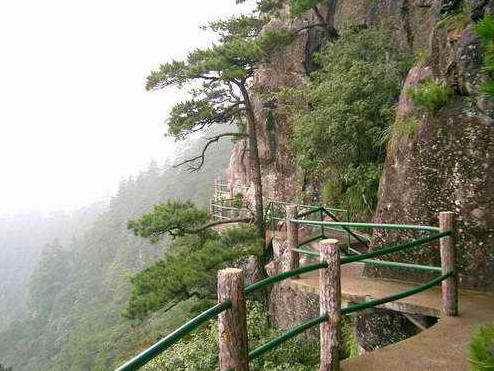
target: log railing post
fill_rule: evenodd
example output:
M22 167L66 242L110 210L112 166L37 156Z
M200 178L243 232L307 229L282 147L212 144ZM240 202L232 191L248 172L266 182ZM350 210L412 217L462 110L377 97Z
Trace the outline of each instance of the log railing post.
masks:
M297 205L291 204L286 206L286 221L287 253L288 263L287 261L286 267L287 271L290 271L299 268L299 253L293 250L298 248L299 241L298 240L298 225L290 221L290 219L297 219L298 210Z
M225 371L225 370L246 371L249 369L248 350L247 323L246 318L246 306L244 294L244 284L243 271L239 269L230 268L218 271L218 300L220 303L230 299L232 304L231 308L223 312L219 316L219 356L220 370Z
M458 275L456 263L457 255L455 238L456 240L455 216L453 212L441 212L439 215L440 232L452 231L452 235L441 238L440 243L442 273L446 274L453 271L453 274L442 282L442 291L443 311L446 316L458 316Z
M320 314L328 316L328 320L320 324L320 371L339 371L340 332L341 312L341 275L340 256L337 244L338 241L333 239L320 240L320 246L321 262L326 262L329 266L320 270Z

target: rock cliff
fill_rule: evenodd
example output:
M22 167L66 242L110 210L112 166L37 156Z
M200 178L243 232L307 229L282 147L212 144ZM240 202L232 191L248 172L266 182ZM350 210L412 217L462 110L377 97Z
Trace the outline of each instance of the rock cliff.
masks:
M364 26L383 24L391 30L397 47L417 55L424 55L410 71L403 85L403 92L397 107L397 121L412 117L418 121L418 131L412 136L393 139L388 147L386 161L379 192L379 203L373 221L380 223L394 223L437 224L437 213L442 210L452 210L458 214L461 282L465 286L494 291L494 130L492 102L481 95L478 86L485 78L481 69L482 56L479 41L472 30L473 22L494 9L493 2L484 0L464 0L471 10L471 19L460 29L448 30L439 20L448 9L463 5L457 0L334 0L329 2L334 8L334 25L338 30L349 24ZM264 194L268 197L283 200L294 200L309 186L318 193L318 184L306 184L303 170L296 167L289 145L291 131L290 118L278 112L270 118L270 103L263 100L263 92L304 84L311 69L311 54L321 48L325 41L315 27L306 27L316 22L311 14L295 19L290 18L285 8L266 28L288 28L293 30L304 28L290 47L256 72L251 89L255 94L254 104L258 126L258 139L262 164ZM413 104L406 92L428 77L444 82L454 91L453 96L444 108L435 114L425 113ZM230 184L248 186L250 182L244 142L238 142L233 151L227 176ZM437 252L425 251L401 258L424 263L437 263ZM388 243L404 236L375 232L375 241ZM367 273L392 277L396 272L373 271Z

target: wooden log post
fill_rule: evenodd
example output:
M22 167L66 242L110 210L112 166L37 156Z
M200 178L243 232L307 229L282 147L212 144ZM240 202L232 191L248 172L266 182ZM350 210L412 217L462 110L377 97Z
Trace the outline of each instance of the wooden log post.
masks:
M299 226L289 220L291 219L296 219L298 214L298 210L297 205L291 204L286 206L286 221L287 253L287 257L288 261L286 265L286 270L289 271L299 268L299 253L293 250L298 248L299 241L298 236L298 232Z
M223 312L219 316L219 356L220 370L224 371L226 370L245 371L249 369L247 324L246 317L246 305L244 293L244 285L243 270L234 268L230 268L218 271L218 300L220 303L230 299L232 304L231 308Z
M452 231L452 235L440 238L441 265L443 275L453 271L453 274L442 282L442 291L443 311L446 316L458 316L458 281L457 262L456 239L455 216L453 212L440 212L439 219L440 228L441 232Z
M328 316L328 320L320 324L320 371L339 371L339 356L341 333L341 275L340 256L337 244L338 240L332 239L320 240L320 246L321 262L328 262L328 267L320 270L320 314Z

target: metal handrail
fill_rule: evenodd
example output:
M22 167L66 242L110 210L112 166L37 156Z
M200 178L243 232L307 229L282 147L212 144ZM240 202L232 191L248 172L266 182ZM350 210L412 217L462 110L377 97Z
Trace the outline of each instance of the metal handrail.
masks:
M273 349L284 342L294 337L308 329L315 326L328 320L328 315L322 315L322 316L303 322L295 326L288 331L281 335L260 346L249 353L249 360L252 360L269 351Z
M455 272L448 272L424 284L408 290L399 293L394 295L379 299L368 301L361 303L355 304L341 309L341 314L346 315L358 311L366 309L411 296L431 288L442 282L442 281L451 276Z
M379 257L402 251L408 250L414 247L423 245L434 240L451 235L453 233L450 231L446 231L429 236L425 237L402 244L370 252L365 254L353 256L348 256L341 259L341 265L356 262L375 257Z
M117 371L124 371L135 370L142 366L174 344L184 336L198 327L205 322L232 307L232 302L228 300L214 306L203 312L164 338L118 368ZM360 255L346 256L341 257L341 265L360 261L374 264L410 268L440 272L442 268L395 262L389 262L369 259L371 258L383 256L393 253L407 250L450 235L452 231L446 231L398 245ZM411 296L431 288L451 276L455 272L448 272L424 284L388 297L351 305L341 309L341 314L344 315ZM287 340L328 319L328 315L323 315L314 319L303 322L265 344L255 349L249 353L249 361L274 348ZM321 263L310 264L288 272L284 272L267 278L245 287L244 292L248 294L254 291L295 276L328 267L328 262L319 262ZM327 225L331 226L338 225L351 227L366 228L407 229L440 232L438 227L407 225L336 222L318 222L299 220L289 220L298 224ZM298 248L294 251L314 255L319 253Z
M388 224L359 223L353 222L340 222L312 221L304 220L290 219L289 221L296 224L300 224L321 226L344 226L357 228L368 229L380 228L385 229L400 229L415 230L432 232L436 232L440 231L440 228L436 227L422 225Z
M329 265L325 262L320 262L322 263L317 263L306 265L297 269L288 272L284 272L279 274L259 281L246 287L244 291L247 294L270 285L287 279L291 277L297 276L301 274L306 273L323 268L325 268Z
M341 226L342 228L359 242L367 248L369 247L367 241L366 241L352 231L346 226ZM339 222L335 215L334 216L331 212L324 208L320 209L327 215L335 221L333 222Z
M348 306L340 310L341 315L347 315L354 312L366 309L411 296L424 291L433 287L452 275L453 271L440 276L424 284L409 290L404 291L394 295L379 299L364 302ZM313 319L301 323L293 327L281 335L260 346L249 353L249 361L271 350L308 329L328 320L328 315L326 314Z
M136 370L144 365L178 341L185 335L191 332L205 322L216 316L222 312L230 308L232 304L231 301L227 300L212 307L203 312L174 331L170 334L153 345L121 366L116 369L116 371L127 371Z

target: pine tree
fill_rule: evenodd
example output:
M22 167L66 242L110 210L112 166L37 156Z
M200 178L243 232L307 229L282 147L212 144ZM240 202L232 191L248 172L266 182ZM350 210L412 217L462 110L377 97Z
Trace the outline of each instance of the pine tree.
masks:
M208 139L200 154L181 162L177 166L187 164L192 172L200 169L204 163L206 153L210 145L225 137L245 138L248 140L252 179L255 187L255 204L256 228L259 237L264 238L263 207L261 173L257 140L257 123L248 84L258 64L268 60L272 54L293 40L293 34L285 30L261 32L265 19L254 16L243 16L214 22L203 28L211 30L219 35L219 42L208 48L194 50L182 61L175 60L161 65L148 76L146 87L149 90L161 89L172 86L180 87L189 86L190 98L175 105L171 110L168 122L168 133L179 141L197 132L203 132L216 125L236 125L240 130L232 130L220 133Z

